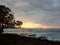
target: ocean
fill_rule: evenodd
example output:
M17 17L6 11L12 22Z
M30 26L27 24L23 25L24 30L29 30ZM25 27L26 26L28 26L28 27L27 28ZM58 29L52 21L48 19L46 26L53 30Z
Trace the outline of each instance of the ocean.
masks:
M12 33L17 34L23 36L31 37L35 37L38 38L42 36L43 37L45 37L49 40L53 40L60 41L60 28L43 28L45 29L41 28L39 29L4 29L4 32L2 33L7 33L14 34Z

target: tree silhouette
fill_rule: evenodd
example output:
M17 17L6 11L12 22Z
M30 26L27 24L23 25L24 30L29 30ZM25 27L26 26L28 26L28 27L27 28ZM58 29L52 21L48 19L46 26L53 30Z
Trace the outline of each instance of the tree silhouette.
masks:
M12 21L14 18L13 14L10 12L12 12L11 9L3 5L0 5L0 33L4 32L3 31L3 28L11 22L12 22Z
M20 27L21 29L21 25L24 23L21 21L16 21L16 25Z
M6 28L10 27L10 28L14 27L15 22L14 24L14 18L13 14L9 14L9 16L7 18L8 24L7 22L8 27Z

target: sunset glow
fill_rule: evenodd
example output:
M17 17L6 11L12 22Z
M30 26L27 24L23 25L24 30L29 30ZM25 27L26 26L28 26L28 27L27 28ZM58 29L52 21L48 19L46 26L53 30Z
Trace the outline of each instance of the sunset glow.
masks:
M43 26L43 28L48 28L48 26Z
M24 23L22 26L22 28L49 28L46 26L44 26L40 24L30 23Z

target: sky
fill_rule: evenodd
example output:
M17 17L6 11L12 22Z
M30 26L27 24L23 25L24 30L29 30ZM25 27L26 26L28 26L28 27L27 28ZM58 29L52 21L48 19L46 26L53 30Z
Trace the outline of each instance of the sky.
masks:
M22 21L23 22L23 26L21 27L30 28L28 27L33 28L31 27L35 28L33 27L38 28L60 28L60 0L0 0L0 5L5 5L11 8L11 9L14 13L15 19L18 20Z

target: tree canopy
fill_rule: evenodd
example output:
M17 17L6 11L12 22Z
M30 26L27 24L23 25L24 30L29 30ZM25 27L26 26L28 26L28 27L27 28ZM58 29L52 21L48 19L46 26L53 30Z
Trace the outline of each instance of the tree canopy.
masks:
M0 5L0 33L3 32L3 28L8 27L16 27L14 26L15 24L19 26L20 25L22 25L22 21L17 21L15 22L13 13L12 12L10 8L5 6L6 5Z

